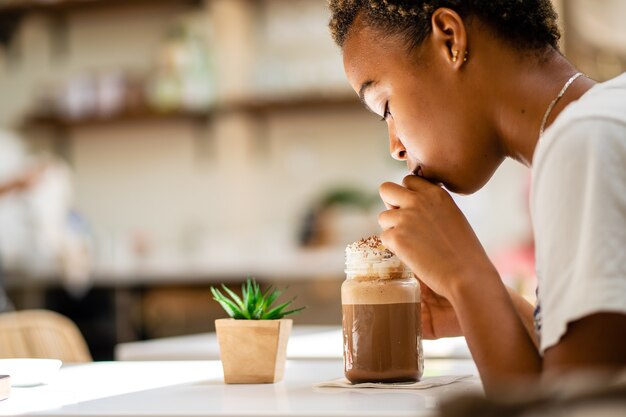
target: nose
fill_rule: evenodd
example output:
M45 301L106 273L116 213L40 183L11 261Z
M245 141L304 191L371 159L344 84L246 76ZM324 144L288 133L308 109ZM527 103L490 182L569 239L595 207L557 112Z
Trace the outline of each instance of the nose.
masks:
M390 153L393 158L399 161L407 161L407 153L405 147L399 139L391 125L388 130L389 134Z

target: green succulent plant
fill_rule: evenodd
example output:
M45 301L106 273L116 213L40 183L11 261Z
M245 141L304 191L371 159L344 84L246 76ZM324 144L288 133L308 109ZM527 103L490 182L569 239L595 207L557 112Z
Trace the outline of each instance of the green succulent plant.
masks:
M242 285L242 298L223 284L221 285L223 290L228 296L224 295L219 289L212 287L210 289L214 300L218 302L231 318L243 320L275 320L302 311L305 307L284 311L296 298L290 300L272 308L273 304L284 291L276 289L271 286L262 293L259 285L254 278L248 278L245 284Z

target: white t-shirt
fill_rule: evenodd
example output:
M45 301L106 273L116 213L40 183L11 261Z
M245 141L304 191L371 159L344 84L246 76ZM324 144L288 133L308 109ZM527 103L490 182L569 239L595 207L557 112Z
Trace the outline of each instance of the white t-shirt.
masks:
M616 312L626 314L626 73L615 79L596 85L576 101L568 105L544 133L537 146L533 157L531 209L536 246L536 264L538 280L538 305L535 314L535 323L540 339L540 353L559 342L569 323L598 312Z

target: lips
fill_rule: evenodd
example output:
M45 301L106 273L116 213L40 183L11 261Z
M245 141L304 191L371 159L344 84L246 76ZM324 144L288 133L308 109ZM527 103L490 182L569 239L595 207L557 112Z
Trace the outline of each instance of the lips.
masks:
M412 174L420 177L424 178L424 174L421 165L418 165L415 169L411 170Z
M427 174L425 174L423 169L421 165L417 165L417 167L411 171L412 174L425 179L433 184L440 186L442 186L448 188L445 183L434 177L427 176Z

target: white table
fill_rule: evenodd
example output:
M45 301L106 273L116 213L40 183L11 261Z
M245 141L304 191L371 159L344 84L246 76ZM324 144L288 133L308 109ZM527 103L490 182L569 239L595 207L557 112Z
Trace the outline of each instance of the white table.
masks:
M314 383L342 376L342 361L335 360L302 360L288 361L284 381L274 384L250 385L225 385L220 361L146 362L99 362L81 365L64 366L49 385L27 388L14 388L10 399L0 402L0 415L77 416L121 417L150 416L229 416L307 416L411 416L430 415L443 397L482 389L476 377L446 386L417 391L334 389L318 389L313 387ZM425 376L456 374L477 374L472 360L426 360Z
M205 333L193 335L183 336L120 344L116 347L115 358L119 360L194 360L219 359L219 349L215 333ZM342 358L342 345L343 347L341 328L337 326L309 326L295 325L288 343L287 357L293 359L319 359ZM423 341L425 358L464 359L470 359L471 355L464 338L450 338L433 341Z

